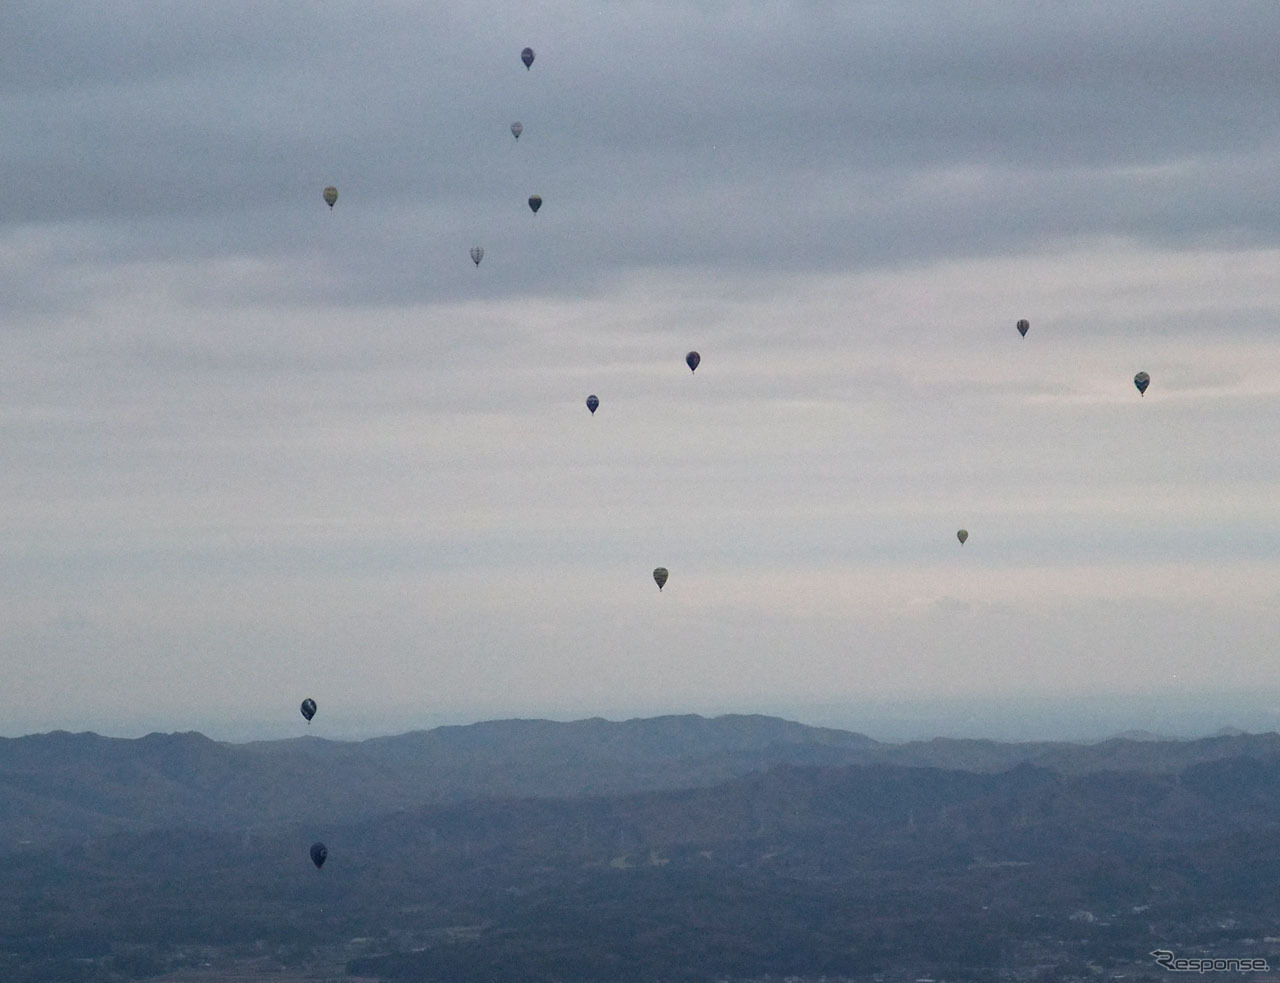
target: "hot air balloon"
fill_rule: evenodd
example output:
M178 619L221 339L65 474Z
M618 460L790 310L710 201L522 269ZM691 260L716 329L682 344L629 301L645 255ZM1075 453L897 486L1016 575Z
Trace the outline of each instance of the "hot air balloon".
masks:
M653 572L653 577L660 590L660 592L668 579L668 570L662 567L658 567Z
M510 129L512 134L516 140L518 140L523 130L522 124L518 121L511 123Z
M332 186L326 186L323 191L323 199L329 206L332 209L338 197L338 191L336 187Z
M700 354L696 351L691 351L687 353L685 361L691 371L696 371L696 369L700 363Z
M1134 383L1141 395L1145 395L1145 392L1149 386L1150 380L1148 373L1144 371L1139 371L1134 378Z
M957 537L962 546L965 543L969 535L968 531L964 529L960 529L957 533Z
M529 47L525 47L521 53L521 59L527 70L530 69L535 57L533 49Z
M542 204L542 198L538 195L533 195L528 200L529 206L535 215Z
M310 856L312 861L318 869L322 867L327 857L327 847L321 842L317 841L310 846Z
M472 247L470 251L470 255L477 268L480 263L484 255L484 249L478 245Z
M317 707L316 703L312 698L307 698L302 701L300 709L301 713L309 724L316 713Z
M600 404L598 398L595 394L590 394L586 400L586 406L593 415Z
M1017 322L1016 326L1021 336L1025 337L1030 326L1029 321L1022 319Z

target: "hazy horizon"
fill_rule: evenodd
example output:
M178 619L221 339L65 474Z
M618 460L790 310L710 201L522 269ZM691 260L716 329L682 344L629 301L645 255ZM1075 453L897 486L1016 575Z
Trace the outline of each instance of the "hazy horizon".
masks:
M108 737L137 738L150 733L198 732L214 740L237 743L311 736L330 740L356 741L430 729L514 719L538 719L567 722L596 718L618 721L690 714L706 717L758 715L858 733L888 743L945 738L968 738L1015 742L1034 741L1094 742L1138 731L1173 740L1192 740L1214 735L1226 727L1253 733L1280 732L1280 691L1273 693L1217 693L1211 697L1171 694L1149 701L1133 694L1074 699L1032 696L998 699L882 699L859 704L820 703L770 707L762 705L718 705L667 707L546 708L514 705L440 712L401 706L379 707L377 714L347 707L321 705L310 726L298 715L295 723L283 707L278 715L245 714L216 718L194 711L187 719L151 722L87 718L62 726L38 730L4 729L0 737L12 738L53 731L92 732Z

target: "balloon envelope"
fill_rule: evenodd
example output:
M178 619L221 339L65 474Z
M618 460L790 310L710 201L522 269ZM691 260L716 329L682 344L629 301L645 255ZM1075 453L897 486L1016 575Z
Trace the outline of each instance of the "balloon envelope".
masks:
M302 700L300 711L309 724L316 712L317 706L315 701L310 698Z
M1144 371L1139 371L1134 378L1134 383L1141 395L1144 395L1149 385L1150 379L1149 375Z
M318 869L322 867L327 857L327 847L321 842L314 842L310 848L310 856L312 861Z
M1024 337L1029 329L1029 321L1023 319L1018 321L1016 327L1020 334Z
M477 267L479 265L484 255L484 249L479 246L473 246L470 251L470 256Z
M960 529L957 533L957 537L962 545L963 545L969 536L968 531L964 529Z
M536 214L542 204L542 198L538 195L533 195L528 200L529 207Z
M510 130L514 137L518 140L523 130L522 124L518 121L511 123Z
M531 64L533 63L535 56L533 49L529 47L525 47L521 53L521 59L527 69L531 68Z
M331 209L334 205L338 197L338 191L336 187L332 186L324 187L323 194L323 199Z
M653 572L653 577L660 591L661 591L668 579L668 569L661 567L657 567Z
M696 369L700 363L700 356L698 352L694 351L690 351L686 356L686 362L691 371L696 371Z
M592 414L594 414L599 404L599 400L595 394L590 394L586 400L586 405Z

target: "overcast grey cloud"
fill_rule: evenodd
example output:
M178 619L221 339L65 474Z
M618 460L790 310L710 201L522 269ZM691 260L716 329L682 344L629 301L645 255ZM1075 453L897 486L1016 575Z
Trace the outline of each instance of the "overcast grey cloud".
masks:
M346 736L498 713L575 714L884 705L922 700L1212 703L1266 725L1279 705L1270 672L1280 631L1280 341L1279 109L1273 93L1280 8L1269 3L895 4L269 4L213 2L7 9L0 39L0 272L5 358L0 361L0 732L91 726L121 734L190 726L233 738L293 733L304 694L321 703L312 731ZM661 595L649 577L658 564L672 571ZM1140 368L1153 378L1144 398L1130 381Z

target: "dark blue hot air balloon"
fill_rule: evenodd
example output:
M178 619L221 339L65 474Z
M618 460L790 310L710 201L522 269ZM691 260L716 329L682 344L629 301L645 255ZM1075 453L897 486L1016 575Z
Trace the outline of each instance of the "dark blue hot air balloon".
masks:
M534 50L530 47L525 47L521 53L521 59L527 69L530 69L535 57Z
M592 414L594 414L599 405L599 400L595 394L590 394L586 400L586 405Z
M322 867L327 857L327 848L322 842L316 841L310 848L310 856L312 861L318 869Z
M690 351L686 356L686 362L691 371L696 371L696 369L700 363L700 354L696 351Z

